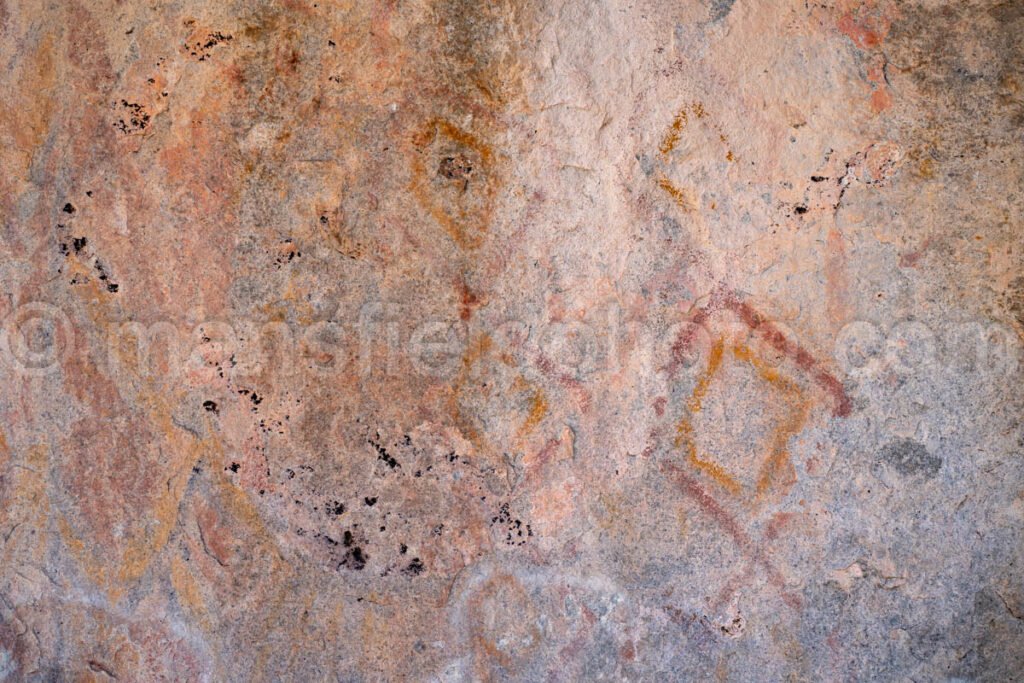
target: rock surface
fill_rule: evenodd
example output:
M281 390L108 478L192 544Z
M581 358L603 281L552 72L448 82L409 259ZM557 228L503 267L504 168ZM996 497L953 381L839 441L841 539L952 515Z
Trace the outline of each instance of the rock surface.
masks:
M1024 6L1018 0L766 0L292 0L143 2L0 0L0 544L0 681L180 681L1019 680L1024 667L1024 480L1020 341L1024 326L1024 92Z

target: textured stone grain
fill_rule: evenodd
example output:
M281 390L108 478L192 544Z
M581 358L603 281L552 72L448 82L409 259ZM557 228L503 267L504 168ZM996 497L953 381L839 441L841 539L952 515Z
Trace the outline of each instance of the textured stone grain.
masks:
M1024 267L1024 7L1016 0L606 0L180 0L176 2L0 0L0 681L688 681L1019 680L1024 670L1024 482L1021 374Z

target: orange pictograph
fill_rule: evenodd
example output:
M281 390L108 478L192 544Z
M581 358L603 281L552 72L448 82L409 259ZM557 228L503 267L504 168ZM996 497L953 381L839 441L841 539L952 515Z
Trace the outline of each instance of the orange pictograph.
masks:
M700 275L714 283L707 303L688 314L690 325L679 334L672 347L667 367L670 377L694 351L697 329L712 330L712 317L730 312L749 332L744 341L732 341L720 336L711 346L705 369L699 376L676 424L674 446L684 459L669 458L661 463L662 473L719 526L746 558L746 568L730 579L718 596L720 604L731 597L733 591L751 580L755 568L759 568L787 605L798 610L802 600L787 589L787 582L772 556L771 548L787 512L772 511L768 501L782 502L797 478L790 456L790 443L805 429L815 402L810 393L822 396L836 419L850 415L853 405L841 381L811 352L759 312L721 278L706 270ZM719 385L728 383L722 376L728 360L752 370L757 382L768 387L767 406L752 408L750 412L772 414L773 422L752 441L739 444L752 452L751 459L736 459L733 446L721 442L724 433L704 411ZM669 164L692 119L704 119L708 114L699 102L681 108L663 137L657 157L663 165ZM695 191L677 186L664 171L654 180L676 208L690 214L698 210ZM718 130L728 163L735 161L726 136ZM778 365L765 361L766 353L779 360ZM726 404L732 395L724 388ZM753 416L741 414L741 421Z
M765 444L763 460L758 468L754 490L750 492L734 474L713 458L700 452L695 438L693 420L694 416L701 412L706 397L723 363L726 347L725 338L719 338L711 348L707 368L698 379L683 416L679 420L675 445L686 454L688 462L731 494L738 495L754 493L753 502L760 502L790 465L788 445L790 439L802 430L807 420L810 404L800 386L763 361L746 344L734 344L729 347L734 358L751 366L760 379L777 392L785 408L785 416L778 422Z

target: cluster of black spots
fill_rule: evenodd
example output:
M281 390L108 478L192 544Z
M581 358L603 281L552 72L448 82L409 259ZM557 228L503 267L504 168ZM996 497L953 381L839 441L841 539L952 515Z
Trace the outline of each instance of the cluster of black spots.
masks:
M232 462L230 466L224 469L227 469L234 473L236 473L239 471L240 467L239 463L235 462Z
M257 407L262 403L263 399L257 392L246 389L239 389L237 394L249 397L252 404L252 412L257 412ZM208 338L204 338L204 342L209 340Z
M272 420L268 422L266 418L261 418L257 425L261 432L268 434L275 433L279 435L284 435L286 432L283 423L279 420ZM254 408L252 412L257 412Z
M533 536L531 524L525 524L519 519L513 519L510 513L508 502L500 506L498 514L491 518L491 526L500 525L505 527L506 534L505 541L507 545L514 546L520 546L525 544L528 538Z
M809 210L807 206L803 205L797 205L794 210L797 214L801 215L806 214Z
M217 403L211 400L207 400L203 402L202 407L207 411L218 415L219 409Z
M184 48L192 57L196 57L198 62L206 61L210 56L210 50L218 45L231 41L234 36L216 31L207 34L206 39L201 39L191 44L184 44Z
M327 512L336 516L342 515L345 511L345 506L342 502L334 500L336 501L330 501L325 508Z
M364 504L371 507L376 504L376 503L378 499L377 497L365 497L364 500Z
M69 249L68 243L62 242L59 245L59 250L61 254L67 256L72 248L75 253L80 253L87 243L87 240L84 236L79 238L73 238L71 248Z
M119 289L119 285L110 281L109 282L109 277L105 271L103 264L97 258L93 267L98 271L98 279L102 282L104 282L107 290L112 293L116 293Z
M93 268L96 270L98 279L103 282L108 292L115 293L119 291L119 285L111 281L102 262L96 257L93 262ZM88 240L85 236L72 238L71 249L76 254L81 254L88 244ZM69 255L70 251L67 243L61 242L59 246L60 253L65 256ZM71 280L71 284L80 284L88 281L88 278L80 279L76 276ZM67 213L69 206L72 213L76 210L68 203L64 209ZM66 227L59 224L59 227Z
M218 361L216 365L218 377L222 379L225 378L223 363ZM237 362L235 354L232 354L228 360L228 363L231 368L237 367Z
M122 117L112 125L123 134L127 135L145 130L149 125L151 118L149 114L141 104L132 102L122 99L120 102L120 106L123 111Z
M275 267L279 269L284 265L292 261L296 258L301 258L302 253L296 249L291 238L288 238L283 241L289 247L283 254L275 259Z
M401 467L400 463L390 454L388 452L385 446L381 442L380 435L377 431L375 438L371 438L367 439L367 443L372 446L378 455L378 460L384 462L387 466L393 470Z
M347 550L344 556L338 565L338 568L344 567L358 571L363 570L369 558L363 551L361 547L355 545L355 540L351 530L345 530L342 543Z
M414 557L404 569L402 569L402 574L411 577L416 576L424 572L426 568L422 561L418 557Z

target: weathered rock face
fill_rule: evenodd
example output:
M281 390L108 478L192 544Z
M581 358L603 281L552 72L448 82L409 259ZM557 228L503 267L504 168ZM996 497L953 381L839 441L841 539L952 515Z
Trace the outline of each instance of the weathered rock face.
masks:
M1020 341L1024 326L1024 143L1024 5L1013 1L502 0L13 1L0 2L0 320L0 680L347 680L1013 680L1024 671L1024 481Z

